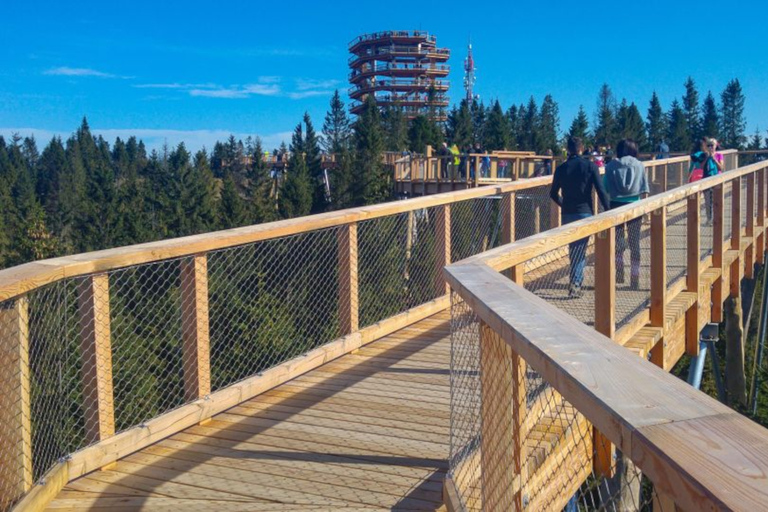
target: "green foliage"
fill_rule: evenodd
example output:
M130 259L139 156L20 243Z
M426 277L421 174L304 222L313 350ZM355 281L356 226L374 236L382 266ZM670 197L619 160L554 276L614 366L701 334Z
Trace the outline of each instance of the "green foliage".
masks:
M506 117L502 109L498 100L496 100L491 108L484 132L484 148L486 151L505 150L509 148L510 144L510 132Z
M720 120L716 103L711 91L709 91L703 103L701 125L701 135L714 138L719 139Z
M466 100L462 100L458 109L454 107L448 117L447 126L447 134L450 144L455 144L460 148L465 148L471 145L474 139L474 126L470 107Z
M685 83L685 93L682 99L683 107L685 114L689 140L694 141L702 136L701 121L699 114L699 97L695 82L690 76Z
M639 110L634 103L627 105L626 100L623 100L618 112L617 119L618 138L622 139L627 138L635 140L641 148L647 146L647 142L644 123Z
M353 177L352 194L356 205L379 203L390 199L393 191L392 178L383 165L381 157L384 146L384 137L379 110L372 95L367 97L363 110L354 124L354 138L355 160L353 168Z
M594 143L599 146L615 145L616 135L616 108L614 96L608 84L603 84L598 95L597 108L595 118Z
M437 123L420 114L411 120L408 131L409 145L409 149L414 152L422 154L426 153L426 146L429 145L434 149L441 145L443 137L441 130Z
M538 131L536 151L540 154L544 154L548 150L552 150L556 155L558 151L559 113L559 108L552 96L548 94L543 100L540 112L540 118L538 124Z
M656 149L661 142L667 140L667 120L664 115L662 107L656 92L654 91L650 101L646 119L646 127L648 144L645 149L651 151L656 151Z
M403 151L409 147L409 127L408 122L402 111L402 109L396 106L387 106L382 113L382 122L384 131L385 143L385 150L399 152ZM414 138L410 137L411 145L414 145Z
M720 127L721 145L726 148L733 148L742 149L746 141L745 131L746 129L746 121L744 115L744 110L745 98L738 78L729 82L721 94Z
M312 189L308 168L306 164L305 158L302 153L293 153L289 162L287 173L281 192L279 203L279 207L280 213L283 218L292 218L307 215L311 212L313 202Z
M582 105L580 105L577 115L572 122L567 134L570 137L578 137L582 139L586 145L588 145L590 136L589 131L589 127L587 115Z
M332 98L330 102L330 109L326 114L322 131L322 144L324 149L330 153L339 153L344 149L349 147L351 136L351 124L338 90L335 90Z
M668 127L667 136L668 144L671 151L689 151L692 146L692 142L689 138L688 134L687 123L684 111L677 100L674 100L667 116L667 123Z

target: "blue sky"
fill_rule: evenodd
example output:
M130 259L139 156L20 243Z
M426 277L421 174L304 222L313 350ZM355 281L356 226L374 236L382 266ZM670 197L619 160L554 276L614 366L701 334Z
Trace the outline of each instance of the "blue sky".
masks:
M35 133L42 143L55 133L69 135L86 114L93 129L110 139L135 133L153 147L185 140L193 150L229 135L260 135L269 147L279 144L307 110L320 128L333 88L341 89L346 100L348 42L358 34L380 30L422 29L436 34L439 45L451 48L451 99L461 99L462 65L468 38L472 37L477 68L477 92L486 101L498 98L504 107L551 93L561 106L561 129L566 130L581 103L591 116L600 84L607 81L618 97L637 102L644 114L652 91L657 90L665 107L683 92L683 83L690 74L696 81L703 97L710 88L717 96L731 78L739 77L747 97L748 132L768 129L768 43L765 39L768 2L748 0L727 4L712 1L568 2L541 0L534 2L440 2L426 1L348 2L174 1L5 1L0 6L0 135ZM629 12L618 12L623 4Z

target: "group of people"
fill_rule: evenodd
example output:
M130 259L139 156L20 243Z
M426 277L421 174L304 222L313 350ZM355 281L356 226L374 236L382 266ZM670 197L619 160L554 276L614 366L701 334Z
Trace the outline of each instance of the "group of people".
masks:
M572 223L594 215L592 195L595 191L604 210L618 208L647 197L650 192L648 177L644 165L638 158L638 144L632 139L621 140L617 145L615 157L605 163L605 174L601 178L598 164L585 156L583 140L572 136L567 143L568 159L555 170L550 193L551 199L560 207L562 224ZM642 216L616 227L616 283L624 283L626 278L624 256L628 247L630 254L630 270L629 274L630 288L635 290L639 289L641 254L640 242L641 236ZM719 153L716 139L704 137L698 141L692 152L689 173L690 182L716 175L723 171L723 155ZM569 297L577 298L582 296L588 237L569 243L570 273ZM712 219L712 198L710 190L706 197L708 222Z

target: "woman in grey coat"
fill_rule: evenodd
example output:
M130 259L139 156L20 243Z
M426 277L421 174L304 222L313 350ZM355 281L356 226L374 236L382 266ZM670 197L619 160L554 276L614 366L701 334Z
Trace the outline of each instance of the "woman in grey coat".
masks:
M617 147L617 159L613 159L606 165L604 181L610 198L610 209L621 207L648 196L649 192L648 178L643 164L637 159L638 151L637 143L631 139L625 139L620 141ZM639 284L641 255L640 244L642 221L642 217L629 221L626 225L626 234L629 240L627 244L624 226L616 226L616 283L623 283L625 279L624 270L624 252L629 245L631 266L630 285L631 289L639 289Z

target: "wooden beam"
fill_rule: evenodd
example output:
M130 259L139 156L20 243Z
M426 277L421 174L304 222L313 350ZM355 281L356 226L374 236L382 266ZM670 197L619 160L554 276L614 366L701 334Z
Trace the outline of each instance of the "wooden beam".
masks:
M741 207L741 177L737 175L731 182L731 205L732 209L731 224L731 249L740 250L741 240L741 231L740 220L742 208Z
M109 279L107 274L97 274L87 278L81 283L79 293L79 316L80 320L83 388L83 403L85 426L85 435L87 444L97 442L111 437L115 433L114 418L114 397L113 393L110 312Z
M754 237L755 229L755 204L756 200L755 181L755 174L751 174L746 177L747 184L746 191L747 206L746 211L746 236L751 238Z
M657 327L663 327L665 323L666 312L667 276L667 251L666 234L667 224L666 207L655 209L651 214L651 255L650 274L651 278L650 289L650 325Z
M700 285L700 227L701 193L688 197L687 206L687 271L686 275L687 291L694 293L698 296ZM700 305L698 300L690 307L686 313L686 353L693 356L698 355L699 351L699 340L698 317Z
M482 481L483 508L490 511L513 510L522 510L521 494L513 484L521 466L519 445L520 441L519 430L514 413L516 373L513 364L514 360L519 358L496 332L489 328L487 324L481 322L480 330L481 427Z
M51 469L47 471L39 481L13 508L14 512L41 512L47 509L47 507L57 496L69 481L69 464L68 460L61 460L55 464Z
M0 359L3 363L0 367L0 509L6 509L16 500L30 489L33 482L32 459L32 431L30 401L29 330L29 305L27 297L21 297L12 302L7 309L0 309Z
M595 239L595 329L606 337L613 338L615 334L615 303L616 299L615 266L615 228L610 228L598 233ZM595 428L593 432L594 439L593 444L595 452L594 465L595 472L607 478L613 477L615 468L614 461L614 448L609 440Z
M493 332L501 332L505 341L571 404L622 450L657 487L685 510L758 510L768 502L768 431L657 367L638 359L635 355L543 299L500 277L497 271L481 264L463 262L448 268L447 274L451 287Z
M437 267L435 288L439 296L449 292L449 288L443 276L443 268L451 263L451 209L450 205L443 205L436 208L436 214L435 225L436 233L435 240L436 262Z
M610 228L598 233L595 239L595 300L594 304L595 320L595 329L611 339L615 333L615 313L616 291L615 275L616 271L615 260L615 228Z
M713 245L712 266L721 269L720 279L719 277L713 285L712 294L712 322L720 322L723 318L723 303L725 299L724 294L723 277L728 270L723 265L723 258L726 246L724 239L724 185L718 185L712 189L713 215Z
M358 273L358 228L357 223L352 223L340 228L338 232L338 259L339 267L338 271L339 287L339 322L341 335L351 334L359 329ZM409 215L409 227L412 219ZM412 234L409 229L408 238Z
M182 362L184 381L185 401L192 401L209 395L211 390L210 359L209 314L208 279L207 259L206 255L200 255L181 260L180 265L181 297L182 353Z

